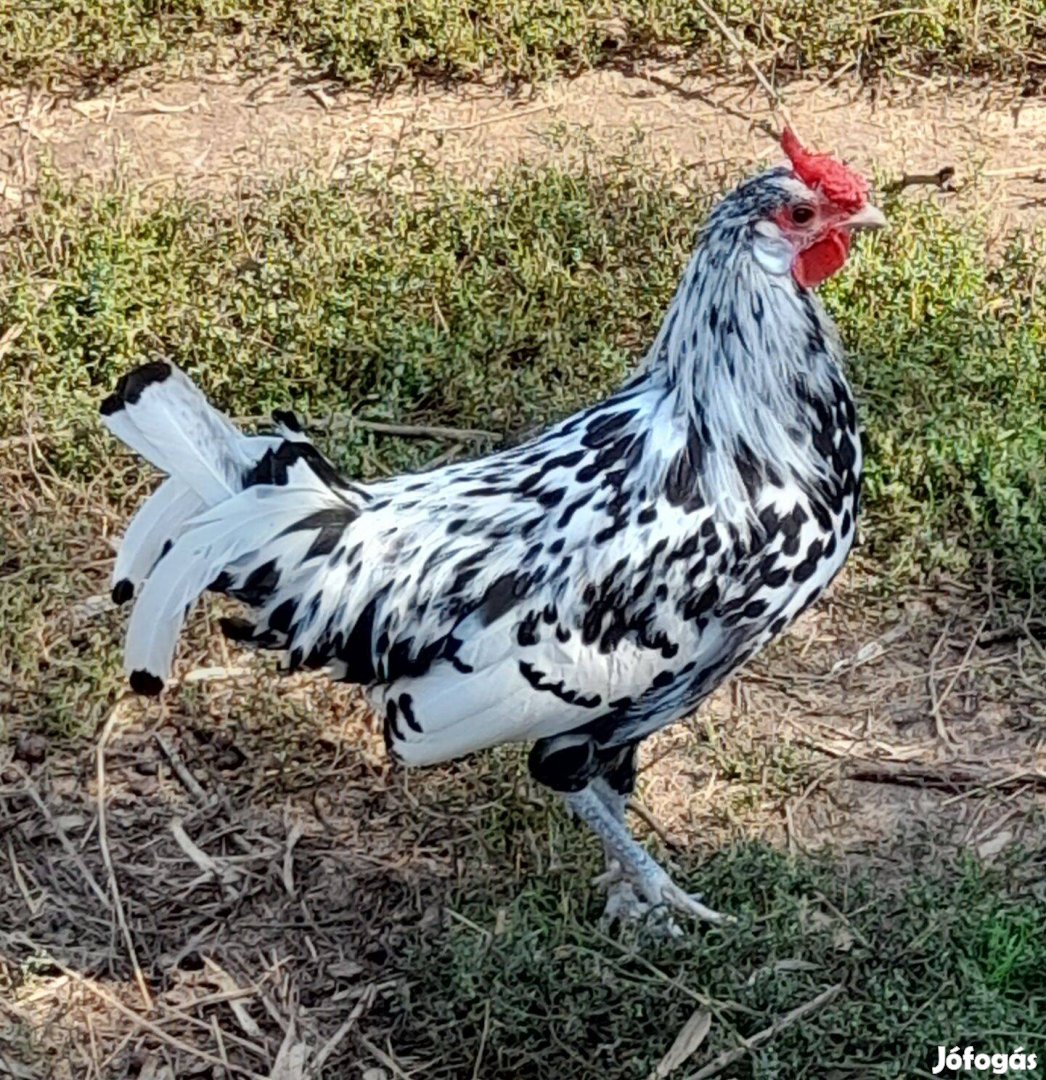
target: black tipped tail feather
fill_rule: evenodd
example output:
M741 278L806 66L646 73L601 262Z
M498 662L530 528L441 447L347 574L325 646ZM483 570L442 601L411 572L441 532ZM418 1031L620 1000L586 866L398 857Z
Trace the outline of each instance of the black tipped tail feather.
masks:
M129 684L135 692L144 696L158 696L163 688L163 680L145 670L133 670L129 676Z
M103 400L99 410L103 416L111 416L130 405L136 404L147 387L162 382L172 375L173 368L169 362L159 360L146 363L121 377L113 393Z
M188 611L204 590L226 593L254 608L255 620L229 620L226 633L260 647L283 648L294 633L287 612L297 606L296 591L307 588L320 567L315 556L328 553L355 518L362 492L345 482L283 413L280 420L284 436L246 436L212 406L186 375L167 361L154 361L126 374L101 407L103 422L110 431L168 477L136 512L123 539L114 568L112 596L117 605L134 601L127 633L124 664L133 691L155 697L168 677L177 640Z

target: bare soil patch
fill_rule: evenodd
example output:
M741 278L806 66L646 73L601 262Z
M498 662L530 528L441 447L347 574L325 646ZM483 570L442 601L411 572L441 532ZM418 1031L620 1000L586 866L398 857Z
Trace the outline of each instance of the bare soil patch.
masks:
M153 82L145 72L94 99L79 101L17 90L0 91L0 190L9 209L31 198L45 162L63 176L118 177L156 189L173 183L193 189L234 192L238 185L309 166L335 179L358 164L421 152L438 165L475 179L489 178L498 167L521 159L542 160L555 155L554 130L562 126L587 128L595 149L640 132L651 152L692 166L707 181L773 161L777 152L759 125L771 118L764 97L749 84L696 77L677 65L649 63L627 70L603 69L510 97L502 88L471 84L450 89L424 85L376 98L329 83L301 81L289 67L262 78L228 73L189 81ZM788 104L804 138L894 179L954 166L960 194L953 203L988 210L1001 227L1041 222L1046 208L1046 100L1020 97L1012 88L939 86L924 80L876 91L841 79L831 86L795 82L788 89Z
M660 821L686 839L706 831L710 817L723 825L723 840L740 836L729 823L751 831L754 822L729 807L750 801L753 783L776 794L764 807L758 834L795 852L830 848L837 853L905 865L928 844L949 850L968 849L991 859L1009 844L1025 841L1032 809L1046 805L1046 690L1042 627L1013 614L1001 619L987 592L948 580L887 602L869 598L856 569L779 644L710 701L692 724L662 733L651 752L644 798ZM771 765L766 755L769 748L790 747L784 758ZM694 762L705 757L706 768L695 773Z

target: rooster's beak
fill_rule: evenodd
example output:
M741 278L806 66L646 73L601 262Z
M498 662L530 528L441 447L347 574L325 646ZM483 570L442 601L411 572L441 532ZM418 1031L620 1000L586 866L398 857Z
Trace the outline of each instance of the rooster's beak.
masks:
M871 204L867 204L844 221L842 225L851 230L874 229L880 229L888 226L888 220L880 209Z

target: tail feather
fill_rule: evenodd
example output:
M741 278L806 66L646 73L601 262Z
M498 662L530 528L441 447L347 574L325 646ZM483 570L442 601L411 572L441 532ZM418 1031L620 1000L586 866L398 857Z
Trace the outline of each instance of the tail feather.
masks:
M181 370L165 360L143 365L120 380L114 393L104 400L101 409L103 422L113 434L167 475L176 476L191 488L207 507L240 491L242 473L254 464L258 454L252 457L247 450L248 439L230 421L211 406L204 395Z
M116 557L112 578L114 603L121 604L130 600L158 562L171 540L188 520L204 510L204 504L195 491L180 480L172 477L164 481L145 501L134 516L125 533Z
M347 527L363 492L342 480L302 434L293 417L280 417L281 436L246 436L210 405L199 389L176 367L163 361L147 364L124 377L102 407L103 420L110 431L170 477L142 505L126 532L114 567L114 601L123 602L138 592L127 628L125 667L134 690L156 695L169 675L178 638L192 604L208 589L228 593L256 608L270 607L283 579L299 575L303 563L317 563L317 531Z
M136 681L155 686L155 693L169 677L174 651L188 611L199 596L224 575L221 591L234 594L249 582L251 575L264 568L267 594L279 586L281 566L297 564L308 545L308 535L287 531L300 519L303 500L323 494L315 489L296 487L252 487L189 522L186 528L149 575L135 603L128 626L124 666L136 690Z

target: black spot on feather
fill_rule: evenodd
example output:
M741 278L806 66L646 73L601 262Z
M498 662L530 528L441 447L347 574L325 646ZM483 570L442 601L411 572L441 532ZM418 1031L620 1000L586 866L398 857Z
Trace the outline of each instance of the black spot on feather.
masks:
M259 485L285 486L288 482L288 471L299 462L305 462L321 481L336 490L344 490L347 485L334 468L310 442L289 440L281 443L277 448L268 450L254 466L243 473L242 482L244 488ZM355 514L350 508L346 507L347 512Z
M700 435L692 422L688 427L686 444L678 451L669 467L665 483L665 495L671 505L683 508L685 512L692 512L704 506L699 480L703 467L704 447Z
M402 693L399 698L399 707L409 727L418 733L422 732L421 726L417 723L413 709L412 696L406 693Z
M633 409L598 414L588 425L581 443L586 447L592 449L599 448L614 438L615 433L627 424L636 414L637 410Z
M267 620L269 628L280 633L288 633L293 622L297 609L297 600L289 598L277 606L272 612Z
M541 739L533 746L528 757L528 768L534 779L547 787L560 792L576 792L582 790L596 773L597 763L593 744L589 738L565 736L554 739Z
M591 500L595 494L595 490L590 490L585 492L565 508L565 509L556 523L557 529L563 529L568 525L575 512Z
M335 654L346 666L344 681L362 684L367 684L375 680L376 672L372 650L373 634L377 605L381 597L374 597L367 604L338 648Z
M235 598L251 606L259 606L273 591L278 586L279 578L275 560L269 560L252 571L242 585L234 591Z
M762 487L764 470L751 449L743 439L738 439L738 447L734 458L736 467L749 498L754 499Z
M132 672L129 678L129 683L133 692L146 696L158 696L163 688L163 680L144 670L140 669Z
M208 586L208 591L219 593L226 593L232 585L234 580L231 574L227 571L223 570L218 575Z
M477 609L477 613L484 627L488 626L509 611L515 605L517 598L515 591L516 575L512 571L500 576L488 588Z
M297 434L303 434L304 430L303 426L296 414L289 410L285 410L277 409L272 412L271 416L274 423L283 427Z
M136 368L120 378L113 392L104 399L100 407L101 414L106 416L114 414L126 406L135 404L148 386L166 380L172 373L172 365L165 361L151 361Z
M517 630L517 642L520 647L530 647L539 644L538 628L540 621L540 612L531 610L521 621Z
M524 479L519 485L518 489L521 494L528 494L550 472L558 468L572 468L580 462L585 455L583 450L577 450L572 452L544 459L539 469Z
M715 606L720 596L718 583L713 582L698 595L690 598L684 603L682 611L683 617L688 620L695 619L710 612Z

